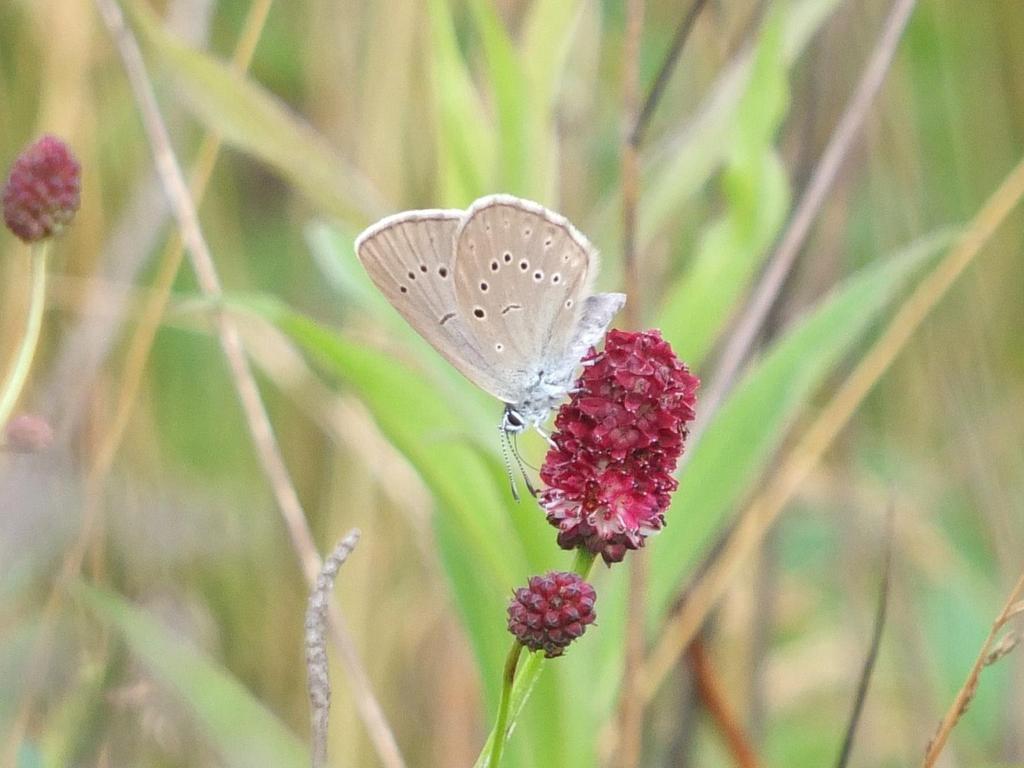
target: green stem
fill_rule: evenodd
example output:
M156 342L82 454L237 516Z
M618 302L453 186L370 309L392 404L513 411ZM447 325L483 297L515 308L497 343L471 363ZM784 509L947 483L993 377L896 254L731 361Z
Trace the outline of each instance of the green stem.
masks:
M500 759L508 733L519 717L544 667L545 658L542 652L529 652L516 673L522 647L517 639L513 644L505 668L505 675L496 724L473 768L499 768L498 760ZM585 579L589 576L596 558L595 554L582 550L577 550L571 570ZM514 654L515 663L511 662Z
M596 555L588 550L582 549L577 549L573 565L573 571L585 580L588 578L596 559Z
M18 349L13 367L0 389L0 429L6 424L18 400L27 378L39 339L45 302L47 252L49 247L49 238L32 244L32 259L31 294L28 317L24 333Z
M515 640L508 654L504 670L503 685L494 731L496 735L491 744L490 756L487 764L492 768L500 768L500 763L506 738L509 711L513 685L516 671L523 648L522 644L519 640Z

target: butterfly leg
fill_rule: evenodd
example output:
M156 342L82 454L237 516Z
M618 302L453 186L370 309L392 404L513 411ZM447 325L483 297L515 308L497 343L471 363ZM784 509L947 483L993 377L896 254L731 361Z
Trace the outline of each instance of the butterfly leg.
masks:
M553 440L550 434L548 433L539 426L534 427L537 432L548 444L552 448L558 448L557 444Z
M510 456L511 441L508 433L503 426L499 425L499 432L500 436L499 441L507 475L510 483L510 487L513 498L516 502L520 502L520 498L513 471ZM533 493L532 487L531 489L527 478L527 487Z

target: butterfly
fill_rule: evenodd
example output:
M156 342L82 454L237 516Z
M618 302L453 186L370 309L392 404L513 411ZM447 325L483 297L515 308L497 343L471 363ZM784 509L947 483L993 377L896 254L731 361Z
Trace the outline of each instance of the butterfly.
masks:
M507 436L533 426L540 431L551 410L559 405L573 386L574 374L587 350L602 339L608 326L627 298L621 293L590 293L598 268L598 252L567 219L537 203L502 193L477 199L467 210L443 209L406 211L384 218L363 231L356 240L356 254L374 283L407 322L466 378L505 404L500 430Z

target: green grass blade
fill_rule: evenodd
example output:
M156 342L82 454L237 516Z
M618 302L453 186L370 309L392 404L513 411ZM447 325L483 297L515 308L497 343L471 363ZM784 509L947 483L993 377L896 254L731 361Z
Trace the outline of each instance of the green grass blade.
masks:
M731 131L753 62L752 51L740 55L719 77L691 120L686 121L682 130L665 137L645 151L638 216L638 242L641 252L650 246L652 239L672 224L695 194L702 190L727 156ZM790 3L783 20L783 48L787 70L791 70L814 35L839 4L839 0L801 0ZM618 242L610 228L618 224L619 218L614 212L619 204L619 192L617 188L595 208L596 242Z
M483 453L459 412L460 395L446 394L416 372L384 354L353 343L273 300L235 299L234 304L269 321L303 351L320 369L351 387L369 409L386 437L411 461L440 503L434 521L442 559L482 672L489 701L496 703L506 640L504 609L510 589L525 577L529 570L528 559L507 513L509 504L507 486L494 483L496 459Z
M487 68L486 81L493 92L498 128L498 185L502 191L527 197L537 197L540 191L531 180L531 128L537 120L533 94L527 86L526 73L520 61L519 55L490 0L470 0L468 6L481 41Z
M520 45L522 65L526 74L532 108L529 138L529 162L531 167L530 192L536 199L556 204L558 188L558 139L556 110L559 93L565 82L565 73L570 50L580 28L579 19L584 4L580 0L535 0L528 8L523 24L522 41Z
M789 99L786 65L783 55L781 15L774 12L764 26L746 90L740 102L723 179L723 191L727 206L723 215L710 226L689 269L666 294L663 309L657 323L680 357L697 367L710 348L784 222L790 199L788 180L775 147L776 134L785 115Z
M187 105L206 126L222 135L226 142L266 163L323 210L345 221L361 226L387 212L389 207L367 180L340 157L328 141L271 94L250 80L235 74L224 64L203 53L191 48L167 33L145 3L136 0L125 4L145 46L171 74Z
M171 633L145 612L112 593L82 584L73 587L73 593L100 619L118 630L130 648L162 683L179 695L192 711L227 765L248 768L255 765L302 768L309 764L306 747L242 685L215 662ZM296 639L301 635L301 627L296 627Z
M444 207L463 207L490 190L495 172L497 138L485 112L459 47L452 16L446 0L428 0L427 7L431 26L432 79L438 124L437 137L441 200L438 205Z
M715 531L763 471L795 417L834 366L849 353L907 285L917 269L939 254L952 240L953 232L944 230L921 239L894 256L877 261L844 282L799 323L780 338L760 362L744 377L694 449L668 515L669 526L651 542L651 616L661 616L668 608L689 568Z

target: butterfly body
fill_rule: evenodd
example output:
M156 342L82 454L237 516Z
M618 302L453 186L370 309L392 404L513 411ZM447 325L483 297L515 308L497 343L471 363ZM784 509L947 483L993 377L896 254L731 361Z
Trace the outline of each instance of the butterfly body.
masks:
M507 433L540 426L571 388L576 368L589 348L599 342L612 318L625 302L623 293L590 294L590 289L598 267L596 250L565 218L533 202L506 195L494 195L477 200L467 211L447 209L411 211L387 217L363 232L356 241L356 253L373 281L410 325L471 381L506 404L502 427Z

